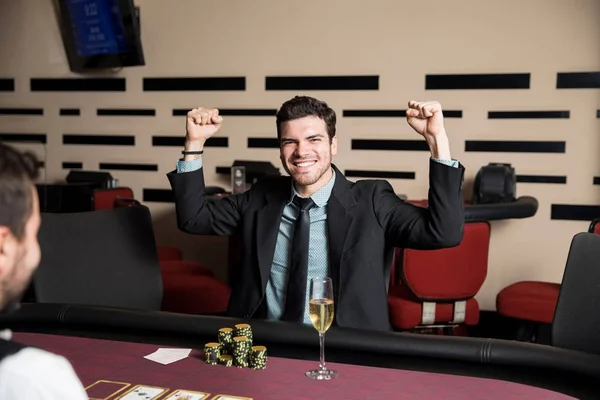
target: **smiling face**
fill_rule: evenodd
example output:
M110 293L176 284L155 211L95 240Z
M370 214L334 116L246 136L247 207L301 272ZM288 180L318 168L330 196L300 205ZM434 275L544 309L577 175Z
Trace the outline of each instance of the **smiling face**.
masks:
M331 179L332 175L331 163L333 155L337 154L337 136L329 138L325 121L317 116L308 116L286 121L281 124L280 145L280 158L286 171L292 178L296 184L296 190L304 197L312 195Z

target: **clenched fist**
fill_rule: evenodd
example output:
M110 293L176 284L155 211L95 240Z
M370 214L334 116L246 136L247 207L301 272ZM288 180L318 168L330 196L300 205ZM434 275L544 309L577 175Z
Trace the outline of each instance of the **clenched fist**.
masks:
M413 100L408 103L408 108L406 111L406 115L407 121L412 128L427 139L432 138L436 138L446 134L444 124L441 103L433 101L425 102L418 102Z
M204 142L211 137L220 129L223 119L219 114L218 109L209 109L200 107L192 110L187 114L186 129L186 142Z

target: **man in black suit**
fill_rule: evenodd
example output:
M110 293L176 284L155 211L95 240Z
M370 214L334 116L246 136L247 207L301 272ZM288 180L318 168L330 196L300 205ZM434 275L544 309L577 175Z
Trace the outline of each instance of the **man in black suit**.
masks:
M243 194L230 196L218 201L207 201L204 192L205 185L202 169L204 143L220 129L223 120L216 109L198 108L187 113L185 150L176 170L167 175L175 195L178 227L185 232L203 235L240 235L242 240L243 264L232 288L227 314L236 317L296 321L310 324L307 305L309 280L317 276L331 276L334 288L335 324L340 326L384 330L390 330L387 303L387 292L393 248L439 249L458 245L462 239L464 212L461 189L464 167L451 158L449 142L444 125L441 105L436 102L410 102L406 114L408 124L425 139L431 149L429 208L421 208L404 202L395 194L388 181L374 180L348 181L331 160L337 152L336 113L325 103L311 97L297 96L282 105L277 114L276 124L282 164L289 175L265 179L256 183Z

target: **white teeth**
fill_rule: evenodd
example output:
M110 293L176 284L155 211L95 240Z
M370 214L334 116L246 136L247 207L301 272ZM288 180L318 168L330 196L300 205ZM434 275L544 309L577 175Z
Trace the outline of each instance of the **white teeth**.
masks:
M310 161L312 162L306 162L294 164L297 166L300 167L305 167L313 165L316 162L314 161Z

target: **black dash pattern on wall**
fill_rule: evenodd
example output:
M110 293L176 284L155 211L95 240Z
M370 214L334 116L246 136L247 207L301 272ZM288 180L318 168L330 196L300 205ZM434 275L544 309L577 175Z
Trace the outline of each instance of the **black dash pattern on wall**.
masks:
M591 72L562 72L557 74L556 89L595 89L600 88L600 71L595 71Z
M429 151L429 148L427 144L424 140L395 140L373 139L353 139L351 143L351 150L383 150L406 151Z
M428 74L425 78L425 90L448 90L487 89L530 89L530 73L507 73L505 74Z
M265 89L274 91L289 90L379 90L379 75L368 75L366 76L267 76L265 79Z
M143 189L143 202L156 202L171 203L175 201L173 191L169 189Z
M600 216L600 206L596 205L586 205L564 204L551 204L551 220L566 220L589 221Z
M0 133L0 141L8 142L27 143L39 143L43 144L47 143L47 135L38 133Z
M600 109L598 109L596 114L596 118L600 118Z
M97 109L97 116L155 116L156 114L155 109L109 109L103 108L101 109Z
M125 78L32 78L30 81L30 90L37 92L122 92L126 91L126 82Z
M158 171L158 164L143 164L121 163L99 163L99 170L112 170L135 171Z
M143 79L143 90L146 91L242 91L246 90L246 77L148 77Z
M277 109L219 109L219 115L224 116L275 116L277 112ZM186 116L187 114L192 108L187 109L173 109L172 114L174 116Z
M516 179L518 183L530 183L553 184L567 184L567 176L538 175L516 175Z
M100 145L123 146L135 146L135 136L131 135L103 135L81 134L63 134L63 144L68 145Z
M82 114L81 113L80 109L76 108L61 108L60 111L60 116L79 116Z
M14 83L14 79L10 78L0 78L0 92L14 92L15 88Z
M159 147L183 147L185 144L185 136L152 136L152 146ZM228 137L211 137L205 142L205 147L228 147Z
M593 185L600 185L600 176L597 176L593 178Z
M276 138L253 138L251 137L247 139L247 147L250 148L279 148L279 140Z
M353 110L343 110L343 117L353 117L376 118L390 118L399 117L406 118L406 110L393 110L359 109L355 109ZM462 110L443 110L443 114L445 118L462 118Z
M570 111L566 110L560 111L488 111L488 119L566 119L570 118Z
M43 116L45 111L41 108L0 108L0 115L16 115L39 116Z
M348 177L365 178L395 179L415 179L415 172L399 171L370 170L345 170L344 174Z
M65 169L82 169L83 167L83 163L81 162L63 162L62 164L62 168Z
M496 141L492 140L488 141L484 140L467 140L465 143L465 151L470 152L506 152L529 153L565 153L566 145L566 141Z

